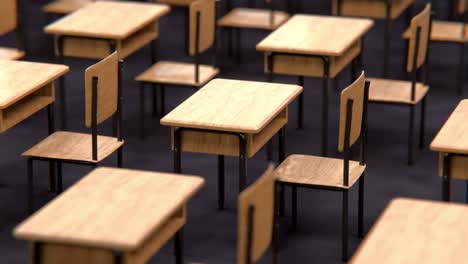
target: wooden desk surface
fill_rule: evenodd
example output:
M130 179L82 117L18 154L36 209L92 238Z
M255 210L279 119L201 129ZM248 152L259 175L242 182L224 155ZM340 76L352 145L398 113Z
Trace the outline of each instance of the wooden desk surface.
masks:
M89 4L82 8L49 25L45 28L45 32L50 34L59 35L90 37L98 38L123 39L164 15L170 12L170 7L166 5L149 3L123 2L99 1L94 3Z
M254 134L259 132L295 98L302 92L302 87L295 85L221 79L214 79L168 114L161 119L161 124L167 126L197 128L212 130L236 132Z
M339 56L343 54L348 48L365 34L374 24L373 20L368 19L325 16L309 15L295 15L284 24L273 32L259 43L256 47L257 51L270 52L279 52L310 55Z
M0 60L0 109L3 109L41 88L48 83L56 79L69 71L69 67L65 65L20 61Z
M462 100L458 105L454 111L438 133L430 145L430 148L432 151L449 153L468 154L468 100Z
M382 264L411 263L438 264L443 263L468 263L466 248L468 241L468 206L448 203L400 198L393 200L385 210L358 249L349 263L356 264L378 263Z
M204 179L192 176L102 167L94 170L59 196L15 228L14 237L27 240L75 244L119 250L135 250L139 246L172 215L184 205L204 184Z

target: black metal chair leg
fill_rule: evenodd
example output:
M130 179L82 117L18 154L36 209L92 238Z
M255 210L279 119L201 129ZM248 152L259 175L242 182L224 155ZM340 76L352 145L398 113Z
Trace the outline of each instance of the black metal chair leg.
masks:
M449 154L445 154L443 157L443 162L442 167L443 171L442 180L442 200L448 202L450 201L450 156Z
M303 107L304 95L304 91L299 95L298 100L298 114L297 127L298 129L302 129L303 128L304 118L304 111ZM304 76L299 76L298 80L298 84L302 87L304 87Z
M175 235L175 241L174 245L175 249L175 263L178 264L183 264L183 226Z
M117 151L117 166L118 168L122 168L123 166L123 146L121 146Z
M279 216L283 217L284 215L285 217L285 186L282 184L280 184L279 187Z
M48 191L52 193L56 192L56 179L55 166L55 162L53 161L49 161L49 187Z
M364 193L365 175L365 171L361 177L360 176L359 183L359 198L358 204L359 202L358 211L358 234L360 238L363 238L364 236Z
M162 118L165 114L165 85L161 84L160 85L161 100L160 104L161 102L160 109L160 114Z
M342 216L342 260L346 262L348 258L348 191L344 189L343 193Z
M322 114L322 140L321 145L322 143L322 148L321 150L322 156L327 157L328 155L328 115L329 93L329 81L330 81L326 76L323 80L324 82L323 87Z
M140 104L140 138L143 139L144 139L146 134L145 131L145 84L142 82L140 85L140 94L139 98Z
M239 28L237 28L235 29L236 33L236 42L237 40L236 49L236 60L237 64L241 64L241 49L242 44L241 35L241 29Z
M152 84L152 115L155 117L159 116L158 115L158 109L157 96L157 84Z
M291 205L292 213L291 211L292 219L292 229L295 230L297 229L297 188L296 186L292 186L291 195L292 193L291 200Z
M425 148L425 127L426 103L426 98L425 96L422 100L421 105L421 114L420 127L419 146L419 147L421 150Z
M384 45L384 69L383 74L384 78L388 78L389 69L390 65L390 56L391 36L391 24L392 22L390 17L387 17L385 21L385 26Z
M63 163L61 161L57 161L57 193L60 194L63 190Z
M228 40L228 55L231 59L232 58L234 54L233 43L233 39L234 29L232 28L227 28Z
M239 194L243 191L246 186L247 182L246 169L246 140L245 135L239 135L240 142L239 169Z
M465 74L465 68L464 61L466 44L465 43L461 43L463 44L460 44L460 52L459 63L458 68L459 66L458 82L457 87L458 95L462 95L463 93Z
M30 215L33 211L34 204L33 189L34 184L33 177L33 160L30 158L28 158L27 161L27 215Z
M414 144L414 125L415 113L415 109L414 105L411 105L410 108L409 130L408 133L408 165L413 165L414 161L414 152L413 148Z
M225 185L225 173L224 164L225 158L224 160L224 155L218 155L218 209L223 211L224 207Z

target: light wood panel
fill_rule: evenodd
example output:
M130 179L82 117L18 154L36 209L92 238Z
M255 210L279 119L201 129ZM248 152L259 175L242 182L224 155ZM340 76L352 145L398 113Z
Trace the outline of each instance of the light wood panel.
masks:
M252 263L254 263L262 257L268 248L272 240L274 220L275 180L274 165L270 164L268 168L260 178L241 193L239 197L238 208L238 233L237 256L237 264L251 264L246 262L248 231L249 207L254 206L251 258Z
M94 3L89 4L75 12L49 25L45 28L45 32L49 34L88 37L111 39L124 39L153 22L170 11L170 7L165 5L146 3L123 2L103 1L99 1Z
M0 4L0 35L2 35L16 29L18 20L17 16L18 12L17 7L18 3L16 2L19 0L2 0Z
M94 2L96 0L56 0L54 1L49 3L45 5L41 10L45 13L64 14L68 14L73 12L81 8L90 3Z
M123 145L125 141L118 141L117 138L105 136L98 136L97 143L98 156L97 160L92 160L92 138L91 134L87 134L74 132L59 131L52 134L22 154L22 156L31 157L35 157L53 159L57 159L92 162L99 162L101 161L113 153Z
M428 44L429 30L430 25L431 5L427 4L423 11L418 14L411 20L410 29L411 35L410 35L408 51L407 66L407 71L409 72L413 71L413 63L415 59L416 61L416 67L418 68L422 66L426 60L426 56ZM418 54L417 59L415 54L416 38L417 28L421 28L418 49Z
M349 166L349 185L345 186L343 183L344 161L341 159L328 158L315 156L299 155L290 155L278 168L276 171L281 182L314 186L322 186L346 189L351 188L358 180L365 170L366 166L360 165L358 161L350 161Z
M0 47L0 60L16 60L20 59L25 56L25 52L21 50L14 48L4 47Z
M208 49L213 45L215 37L215 28L216 24L215 17L216 11L215 0L196 0L190 4L189 17L189 53L192 57L197 53L202 53ZM197 13L201 14L200 15L199 36L199 49L200 50L196 51L196 33L197 17Z
M197 0L153 0L153 2L157 2L158 3L171 5L175 6L179 6L188 7L193 2Z
M224 27L247 28L252 29L256 29L273 30L277 28L289 19L289 15L282 11L274 11L262 9L244 8L234 8L234 9L217 21L218 26Z
M419 83L416 84L415 93L415 99L413 102L411 99L411 89L412 83L408 81L393 80L373 78L369 78L370 83L369 94L369 101L372 102L401 103L399 104L416 104L422 100L429 90L429 86Z
M338 149L341 153L344 149L345 143L345 136L347 117L347 103L349 99L353 100L351 123L350 135L349 142L349 147L351 147L361 135L362 125L363 112L364 108L365 84L365 75L363 71L356 81L349 86L341 92L340 101L340 119L339 132Z
M281 52L295 54L334 56L340 56L362 37L373 25L373 21L369 19L362 19L324 16L308 15L295 15L285 23L260 42L256 47L257 51L270 52Z
M434 41L447 42L452 42L459 43L468 42L468 26L458 22L440 21L432 21L430 41ZM409 39L410 35L410 29L408 29L403 33L403 38Z
M345 16L360 17L366 17L373 18L382 19L386 18L386 9L387 5L386 0L341 0L341 15ZM414 0L392 0L390 8L390 18L395 19L399 17L409 6L413 4ZM336 14L337 6L337 0L332 0L333 6L334 14Z
M171 84L192 86L196 86L198 87L202 86L215 77L219 72L219 68L214 68L209 65L199 65L199 81L197 84L195 81L195 71L196 65L192 63L179 62L165 61L159 61L144 72L139 75L135 78L138 81L151 82L156 83Z
M468 242L468 226L466 222L468 215L468 209L466 205L400 198L394 200L389 204L358 249L350 261L351 264L374 263L388 264L392 263L424 263L428 264L451 263L467 263L465 248Z
M112 251L107 250L103 249L86 247L82 246L76 246L63 244L51 243L42 243L41 248L40 263L55 264L60 264L64 263L71 264L78 264L82 263L93 264L114 264L114 255ZM32 258L30 264L40 264Z
M457 9L459 14L462 15L467 11L468 7L468 2L465 0L458 0L458 9Z
M93 83L92 79L96 77L98 78L97 87L97 106L97 124L100 124L113 115L117 111L118 93L118 85L119 71L118 67L119 56L117 52L115 52L103 60L87 68L85 72L85 123L87 127L91 127L92 119L92 105Z
M302 87L295 85L221 79L214 79L160 120L162 125L177 127L186 127L213 130L237 132L254 134L258 133L275 117L288 106L290 102L296 98L302 91Z
M100 167L94 170L58 197L16 227L13 233L17 238L36 241L43 241L51 243L64 243L127 251L137 250L155 232L164 226L170 218L182 208L188 201L204 184L204 179L193 176ZM70 218L70 211L74 212Z
M468 100L462 100L458 105L449 118L440 130L430 145L430 150L439 152L448 153L468 154L468 123L465 121L468 120Z
M459 179L464 180L468 180L468 157L455 155L450 157L449 164L449 171L448 176L451 178ZM443 173L443 157L444 153L439 153L439 163L438 170L439 176L444 176Z

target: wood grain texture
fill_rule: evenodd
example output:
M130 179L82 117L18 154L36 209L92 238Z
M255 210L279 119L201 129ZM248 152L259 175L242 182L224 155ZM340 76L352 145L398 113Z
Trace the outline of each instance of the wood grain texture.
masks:
M45 28L45 32L49 34L58 35L75 36L114 39L124 39L143 28L154 22L160 17L170 12L170 7L165 5L146 3L125 2L101 1L89 4L82 8L49 25Z
M103 60L89 67L85 71L85 124L87 127L91 127L92 119L92 106L93 82L92 80L95 76L98 80L97 85L97 125L103 122L113 115L117 111L118 93L118 85L119 71L118 67L119 56L117 52L115 52Z
M347 117L347 104L348 100L353 100L351 123L350 135L349 142L349 147L352 147L357 140L361 135L364 105L365 87L365 83L366 79L363 71L356 81L346 88L341 92L340 101L340 115L338 149L340 152L344 151L345 143L345 136Z
M0 109L6 108L25 97L33 93L63 75L69 71L69 67L64 65L30 62L20 61L0 60Z
M21 239L54 243L64 243L127 251L137 250L155 232L165 225L169 219L181 209L188 201L204 184L204 179L194 176L101 167L94 170L54 200L17 226L14 231L14 236ZM75 211L71 218L70 210Z
M92 160L92 138L91 134L73 132L59 131L52 134L22 154L22 156L55 159L56 159L91 162L99 162L101 161L113 153L123 145L125 141L118 141L117 138L105 136L98 136L97 144L98 156L97 160Z
M375 102L396 103L413 105L418 103L425 97L429 90L429 86L419 83L416 84L415 95L415 100L411 100L411 89L412 83L409 81L391 80L385 79L371 78L367 78L370 82L369 93L369 102Z
M432 22L430 41L443 42L450 42L461 43L468 42L468 26L462 24L458 22L440 21L436 21L438 20ZM409 39L410 35L410 29L407 29L402 35L404 39Z
M63 14L68 14L73 12L95 1L96 0L55 0L43 6L42 10L44 13Z
M248 227L249 207L253 206L254 210L253 223L253 228L251 254L252 263L256 263L264 254L272 241L274 220L275 180L274 165L270 164L268 168L260 178L241 193L239 197L238 208L238 231L237 254L237 264L251 264L246 262L248 232L247 227Z
M211 47L214 43L216 30L215 31L216 23L215 19L216 11L215 0L196 0L190 4L189 17L189 53L192 57L197 53L202 53ZM199 36L199 48L196 52L196 35L197 17L197 13L201 14L200 15Z
M418 68L422 66L426 60L426 56L428 47L429 31L430 24L431 6L430 4L427 4L423 10L411 20L410 29L411 34L409 40L408 54L407 61L407 72L411 72L416 69L413 68L413 63L416 59L416 68ZM415 52L417 27L421 29L420 33L420 37L418 47L418 53L417 59Z
M292 55L274 55L273 62L273 72L276 74L281 74L314 77L324 77L324 64L321 58ZM348 64L360 54L361 50L361 40L355 43L346 51L341 56L329 57L330 77L333 78L337 76ZM268 73L268 67L267 54L265 54L264 67L265 72Z
M289 15L285 12L281 11L272 11L263 9L245 8L235 8L227 14L218 20L217 25L223 27L246 28L252 29L256 29L273 30L277 28L289 19Z
M395 263L424 263L428 264L451 263L467 263L465 247L468 242L468 226L466 222L468 215L468 206L459 204L399 198L392 201L387 207L359 247L349 263L353 264L376 263L386 264Z
M361 17L366 17L380 19L386 19L386 6L387 8L386 0L341 0L341 8L340 12L342 16ZM408 7L414 3L414 0L392 0L390 7L390 18L395 19L399 17ZM337 6L336 0L332 1L333 5L334 14L336 14Z
M214 79L160 120L160 123L164 126L198 128L212 130L236 132L252 134L258 133L273 119L282 111L302 92L302 87L295 85L222 79L221 79Z
M135 80L139 81L156 83L169 84L184 85L191 86L200 87L204 85L209 81L215 77L219 73L219 69L213 67L209 65L199 65L199 81L200 82L196 83L195 78L195 71L196 65L192 63L179 62L165 61L159 61L144 72L137 76Z
M21 50L14 48L4 47L0 47L0 60L16 60L20 59L25 56L25 52Z
M355 184L365 170L366 166L360 165L358 161L350 161L349 166L349 185L347 186L343 184L344 161L341 159L302 155L291 155L283 162L282 162L276 171L280 182L313 186L323 186L344 189L349 189Z
M295 15L285 23L260 42L256 47L257 51L270 52L281 52L295 54L334 56L340 56L362 37L373 25L373 21L369 19L362 19L324 16L308 15Z
M18 12L17 8L18 4L17 1L19 0L2 0L0 4L0 35L2 35L14 30L17 28L18 18L17 19Z
M468 154L468 124L466 121L468 118L468 100L462 100L457 106L453 112L440 130L430 145L430 148L432 151L448 153L464 154Z

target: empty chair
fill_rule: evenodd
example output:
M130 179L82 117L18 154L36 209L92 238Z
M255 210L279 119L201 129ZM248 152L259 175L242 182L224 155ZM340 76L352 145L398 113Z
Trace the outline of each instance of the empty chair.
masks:
M63 190L62 181L62 163L68 163L90 165L95 167L103 160L116 151L118 168L122 166L122 151L124 142L122 138L121 85L121 63L118 59L118 53L115 52L101 61L86 69L85 74L85 100L86 104L85 121L86 127L91 128L91 134L65 131L58 131L53 133L43 140L22 154L27 159L28 183L28 211L30 214L33 210L33 160L43 160L56 162L57 166L57 189L59 193ZM98 125L112 117L114 125L113 137L98 135Z
M419 147L421 150L424 146L425 117L426 105L426 96L430 87L426 84L427 74L427 68L425 68L428 47L428 43L430 28L431 7L428 3L423 11L413 18L411 22L410 29L411 34L410 36L407 60L406 69L411 77L411 81L394 80L386 79L369 79L371 83L369 94L369 102L374 103L379 103L401 105L409 108L410 112L408 135L408 164L413 164L414 160L414 145L415 115L415 106L421 104L421 113L419 143ZM422 75L420 83L418 80L418 75ZM425 69L426 72L421 71Z
M144 136L144 118L145 104L144 106L145 97L144 93L145 89L145 84L153 84L154 93L159 86L161 92L160 109L161 115L164 115L165 109L165 89L166 85L183 86L187 86L195 88L199 88L215 77L219 73L219 69L215 66L216 50L214 49L215 43L215 20L216 12L215 0L196 0L190 6L190 23L189 54L195 57L194 63L190 62L160 61L153 65L134 79L140 83L140 123L141 135ZM212 65L207 65L201 64L201 55L212 48Z
M17 48L9 47L0 47L0 59L13 60L21 59L25 55L24 48L24 41L22 33L18 26L19 3L18 0L2 0L0 4L0 36L5 35L11 32L15 31L16 35L16 42Z
M305 155L290 155L277 169L279 183L283 186L292 186L292 221L294 229L297 223L297 188L300 187L329 190L342 192L343 198L342 203L342 258L345 262L348 257L348 200L349 190L359 181L359 198L358 231L360 238L363 234L364 180L364 173L366 168L365 153L368 87L369 83L365 81L365 76L363 71L359 78L352 84L342 91L340 103L340 116L338 150L344 153L344 159L340 159ZM351 160L351 150L359 140L360 144L360 161L355 161ZM284 199L280 196L280 208L282 212Z
M377 19L385 19L384 48L384 77L387 77L389 73L390 60L391 38L392 21L398 19L406 9L408 13L408 21L411 16L411 8L415 0L332 0L332 9L334 14L341 16L366 17Z
M238 234L237 257L237 264L250 264L257 263L262 256L270 249L272 260L270 263L276 263L275 232L275 188L276 182L274 172L274 166L270 164L268 168L260 178L241 193L239 197L238 210Z
M451 43L459 46L460 51L458 68L457 87L457 91L460 96L463 92L465 70L464 68L465 64L464 59L466 46L468 42L468 29L467 25L468 21L468 0L458 0L458 21L452 22L446 21L442 21L434 20L431 24L431 28L430 41L434 42ZM403 38L409 39L411 34L411 30L407 29L403 35Z
M231 56L233 53L233 38L234 30L236 33L237 43L236 48L236 52L238 63L240 59L241 47L241 29L252 29L272 31L280 26L289 19L289 15L285 12L281 11L274 11L273 0L263 0L269 8L267 9L253 8L255 0L249 0L249 7L245 8L239 7L233 8L233 0L227 0L228 13L218 20L217 25L222 28L227 30L229 38L228 41L229 46L228 51Z

